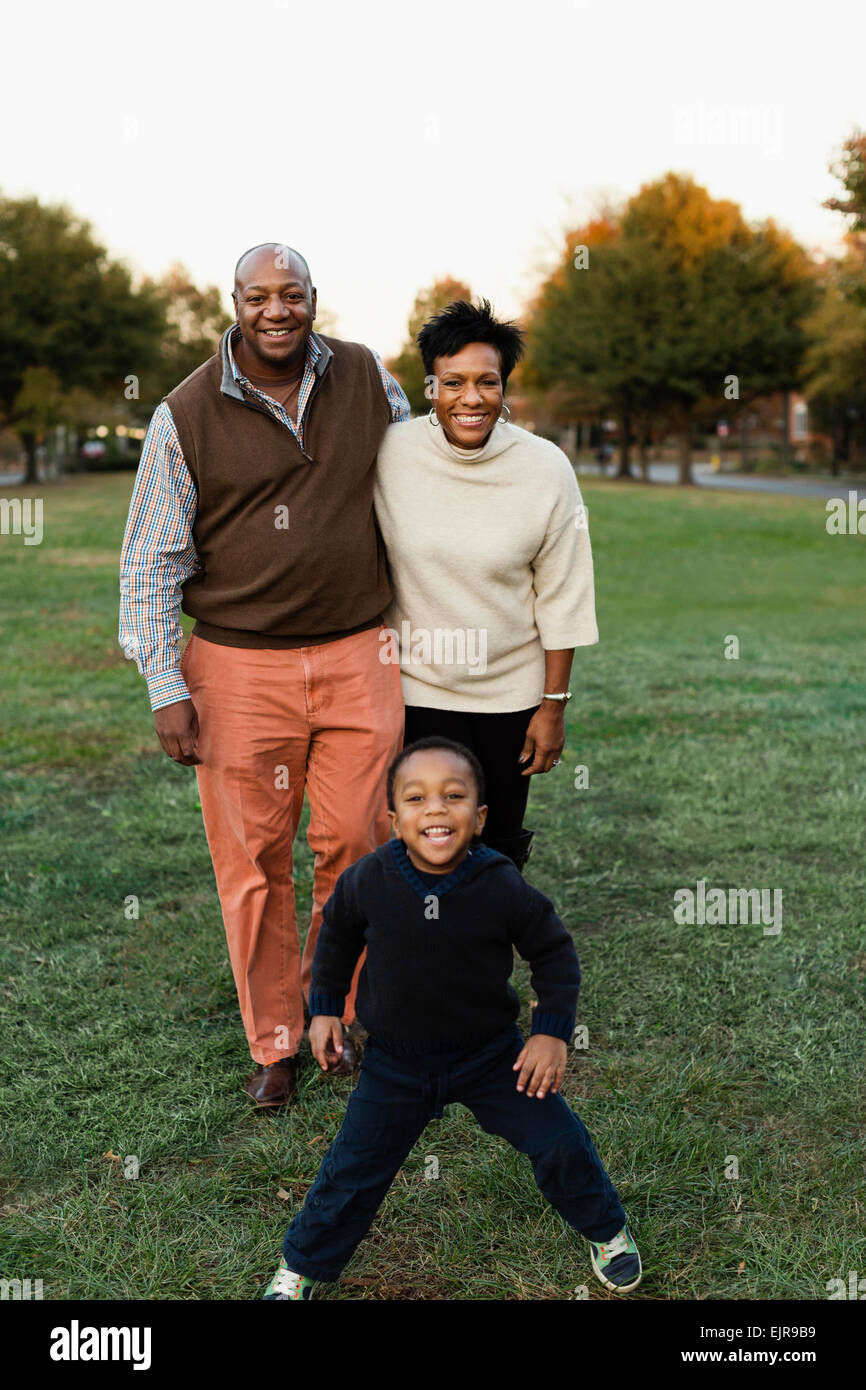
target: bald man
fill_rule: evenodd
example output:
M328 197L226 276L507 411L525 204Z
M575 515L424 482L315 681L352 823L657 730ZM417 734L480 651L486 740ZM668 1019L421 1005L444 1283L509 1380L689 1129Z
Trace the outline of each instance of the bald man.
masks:
M218 352L175 388L157 408L142 450L122 550L120 643L147 681L157 735L165 753L181 766L194 765L244 1027L256 1069L243 1085L257 1106L284 1106L294 1095L313 955L324 905L341 871L388 838L384 774L403 737L403 705L398 667L380 660L383 614L391 596L382 541L372 513L375 456L387 425L409 418L408 400L369 348L314 333L317 297L305 258L285 244L265 243L243 254L236 265L233 296L237 322L223 335ZM314 853L313 919L301 954L294 904L292 851L306 791L310 805L309 843ZM353 985L344 1010L343 1074L356 1066ZM196 621L180 661L180 608Z

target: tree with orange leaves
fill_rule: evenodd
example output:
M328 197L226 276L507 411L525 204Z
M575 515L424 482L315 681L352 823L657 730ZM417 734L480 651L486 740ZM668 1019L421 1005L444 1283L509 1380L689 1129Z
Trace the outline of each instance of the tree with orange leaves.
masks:
M399 382L408 397L413 413L419 414L430 410L431 400L425 389L425 375L424 368L416 342L416 336L423 324L456 300L471 300L471 290L467 284L449 276L437 281L428 289L420 291L416 297L408 322L406 343L397 357L388 360L386 365Z
M775 389L788 389L798 382L805 342L802 321L815 299L814 270L803 248L770 220L752 227L732 201L714 199L689 177L671 173L641 188L617 216L568 235L563 260L539 293L530 330L528 367L532 381L616 414L620 424L621 474L628 474L628 438L635 423L642 434L654 420L677 436L681 483L691 482L692 432L701 415L735 412L740 402Z

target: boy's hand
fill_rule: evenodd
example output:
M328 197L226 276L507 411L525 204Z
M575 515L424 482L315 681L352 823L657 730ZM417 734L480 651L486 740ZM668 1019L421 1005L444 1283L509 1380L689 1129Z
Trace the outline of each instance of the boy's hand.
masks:
M542 1099L550 1090L553 1094L558 1091L564 1076L567 1057L567 1045L563 1040L542 1034L533 1034L525 1045L514 1063L513 1070L519 1070L516 1089L520 1092L526 1090L528 1096Z
M339 1017L316 1015L311 1021L309 1029L309 1037L312 1053L324 1072L339 1063L344 1049L343 1044L344 1031L342 1022Z

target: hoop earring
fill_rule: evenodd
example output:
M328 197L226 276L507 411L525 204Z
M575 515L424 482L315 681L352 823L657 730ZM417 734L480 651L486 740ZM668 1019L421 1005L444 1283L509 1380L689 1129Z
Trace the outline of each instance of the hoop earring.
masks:
M437 427L440 423L435 412L435 407L432 407L428 414L428 418L432 427Z
M500 415L499 420L500 423L507 423L510 418L510 409L507 404L503 403L502 409L508 413L504 416Z

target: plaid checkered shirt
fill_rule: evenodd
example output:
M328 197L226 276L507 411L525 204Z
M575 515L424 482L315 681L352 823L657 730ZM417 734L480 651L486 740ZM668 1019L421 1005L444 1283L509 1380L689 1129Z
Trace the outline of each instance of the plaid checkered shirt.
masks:
M135 660L146 681L153 710L190 697L179 669L181 586L195 571L198 561L193 536L197 493L184 459L170 410L163 401L154 412L141 452L121 553L119 642L127 658ZM304 417L315 380L315 366L323 350L314 332L308 339L304 371L299 391L296 421L279 403L251 383L240 371L231 347L241 331L236 328L229 341L229 357L234 378L245 394L259 402L304 445ZM408 420L411 410L405 394L374 351L374 355L394 423Z

